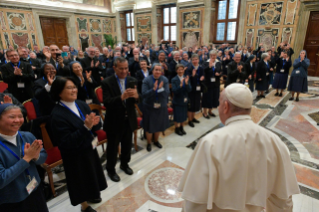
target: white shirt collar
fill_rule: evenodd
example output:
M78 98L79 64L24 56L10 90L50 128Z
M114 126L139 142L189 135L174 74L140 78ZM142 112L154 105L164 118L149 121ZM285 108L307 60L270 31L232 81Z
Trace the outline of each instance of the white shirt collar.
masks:
M17 146L17 136L18 132L16 132L16 134L12 136L6 135L0 133L0 136L9 142L16 146Z
M225 124L226 126L234 122L244 120L251 120L251 117L248 115L238 115L231 117L226 120Z

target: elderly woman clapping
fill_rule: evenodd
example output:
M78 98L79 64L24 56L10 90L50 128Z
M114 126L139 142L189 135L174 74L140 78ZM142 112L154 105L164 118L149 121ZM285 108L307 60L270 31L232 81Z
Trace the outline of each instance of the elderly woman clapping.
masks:
M20 107L8 103L0 105L0 211L21 212L39 211L44 212L48 211L42 188L39 186L41 181L37 171L36 166L44 163L47 157L47 155L42 145L42 141L37 139L29 132L18 131L23 124L24 120Z

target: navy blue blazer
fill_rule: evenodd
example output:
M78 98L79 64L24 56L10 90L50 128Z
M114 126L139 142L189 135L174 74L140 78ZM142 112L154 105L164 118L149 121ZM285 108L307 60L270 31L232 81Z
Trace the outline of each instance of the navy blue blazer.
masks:
M192 89L192 91L196 91L196 86L200 86L201 85L200 80L200 78L204 75L204 71L202 67L200 66L199 65L196 73L194 77L192 75L192 71L193 73L194 66L190 63L185 73L190 77L190 81L189 79Z
M180 87L180 80L178 76L174 76L176 77L172 78L171 85L172 83L172 90L174 94L173 101L172 100L173 105L177 105L184 106L188 104L189 100L188 94L192 89L190 82L189 82L187 86L186 84L182 87ZM187 98L187 100L185 103L185 98Z
M154 91L154 82L153 75L151 75L144 79L142 85L142 90L143 104L144 104L150 107L153 107L155 102L161 104L161 107L167 107L168 99L170 92L168 79L164 76L160 76L158 80L158 86L163 80L163 85L164 91L161 92L156 95L156 91Z

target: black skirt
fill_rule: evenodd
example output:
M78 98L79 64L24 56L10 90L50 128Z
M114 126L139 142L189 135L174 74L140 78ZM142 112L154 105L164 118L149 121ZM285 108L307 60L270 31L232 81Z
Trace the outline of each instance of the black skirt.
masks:
M174 113L174 122L181 123L187 120L187 105L182 105L184 106L178 105L173 105Z
M166 105L161 107L157 109L144 104L143 107L143 129L147 132L151 133L162 132L166 130L169 126L168 112L167 107Z
M308 82L306 77L299 77L291 76L289 81L288 90L289 91L296 92L300 92L304 93L308 92Z
M202 107L205 108L209 108L209 109L213 108L217 108L219 106L219 102L220 88L218 87L214 87L212 88L208 88L207 92L205 93L203 93L202 103Z
M44 196L41 184L26 198L26 199L20 202L16 203L9 203L1 204L0 207L0 211L3 212L49 212L49 211L47 207L46 200Z
M201 91L191 91L190 93L189 91L189 96L188 111L191 112L196 112L200 110L200 105L201 95Z
M256 90L259 91L263 91L268 90L268 86L269 87L267 78L265 78L260 81L256 80Z
M288 78L288 74L277 74L279 73L275 74L274 80L272 86L273 88L278 89L286 89L287 85Z
M66 177L67 186L70 198L71 204L75 206L88 200L100 198L100 191L101 191L107 188L107 185L105 177L98 154L96 149L88 148L90 149L81 150L74 152L67 152L61 153Z

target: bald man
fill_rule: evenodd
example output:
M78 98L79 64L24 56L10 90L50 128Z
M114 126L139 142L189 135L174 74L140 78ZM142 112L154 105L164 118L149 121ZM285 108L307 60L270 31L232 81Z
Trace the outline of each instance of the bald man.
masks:
M69 67L65 64L63 59L61 55L61 52L62 52L57 45L50 45L49 49L44 49L43 52L45 59L43 62L44 63L50 63L56 68L57 74L55 75L60 76L70 76L70 71ZM60 54L60 56L57 57L57 54Z
M292 212L293 206L292 199L292 195L300 193L292 162L291 162L288 148L277 135L266 129L254 123L251 119L250 115L253 99L252 94L248 88L242 84L236 83L230 85L221 93L219 101L220 105L218 109L221 122L226 126L222 128L215 130L202 138L198 143L190 159L180 183L179 187L179 191L183 192L182 197L185 200L183 210L185 212L260 212L265 208L267 212Z

